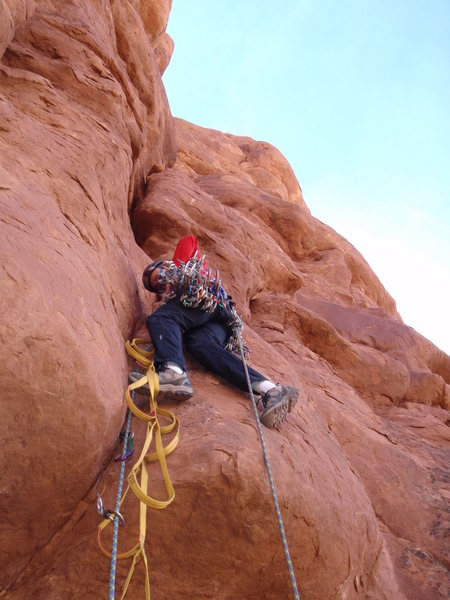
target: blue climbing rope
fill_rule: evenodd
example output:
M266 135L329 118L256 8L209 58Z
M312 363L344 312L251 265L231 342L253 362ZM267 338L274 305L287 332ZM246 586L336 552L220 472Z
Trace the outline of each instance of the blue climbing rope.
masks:
M235 328L235 330L248 387L256 420L259 435L263 452L265 464L267 469L270 486L282 540L282 543L291 582L293 593L295 600L300 600L300 598L289 550L285 531L281 514L277 497L271 468L266 447L263 433L253 392L246 362L239 328Z
M108 600L114 600L115 596L115 587L116 571L117 555L118 541L119 519L116 513L120 513L120 507L125 470L125 460L121 460L121 464L118 488L117 492L115 509L115 513L113 525L113 533L109 583L109 593ZM128 447L128 440L132 413L128 408L127 413L127 419L125 433L123 439L123 456L126 455ZM134 401L134 392L133 390L132 395Z

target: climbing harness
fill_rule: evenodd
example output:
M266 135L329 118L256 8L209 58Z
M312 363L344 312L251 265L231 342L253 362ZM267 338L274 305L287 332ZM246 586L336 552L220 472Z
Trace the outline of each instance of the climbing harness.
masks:
M240 329L236 328L235 334L238 342L242 361L248 387L256 420L259 435L263 452L264 459L267 470L272 496L279 526L283 548L288 569L293 593L295 600L300 600L300 597L291 560L286 536L278 501L275 488L272 471L270 464L263 434L261 426L258 412L252 388L244 353L244 349L240 333Z
M126 343L126 351L146 370L142 378L128 386L125 392L125 400L128 407L126 428L123 437L123 454L116 458L122 462L115 510L105 511L99 494L96 507L105 519L98 526L98 544L104 555L111 559L109 600L114 600L115 588L116 560L132 558L132 563L124 585L121 600L125 597L136 565L142 558L145 569L145 600L150 600L150 586L147 557L145 552L146 520L147 507L162 509L169 505L175 497L175 492L167 469L166 458L178 445L180 421L172 412L158 408L156 400L159 389L159 384L153 361L153 349L144 349L149 346L146 340L136 339ZM126 552L118 553L117 544L119 521L123 520L121 508L130 488L140 501L140 529L138 543ZM129 430L132 414L147 423L146 436L140 456L131 469L127 477L128 485L122 497L122 489L126 458L133 449ZM160 500L147 495L148 483L147 462L159 462L167 495L166 500ZM149 413L140 410L134 403L135 390L145 385L149 386ZM111 552L105 549L102 542L102 532L112 521L114 525L112 548ZM164 446L162 435L176 432L168 444ZM168 419L168 425L160 425L159 418ZM150 453L149 449L154 440L155 451Z

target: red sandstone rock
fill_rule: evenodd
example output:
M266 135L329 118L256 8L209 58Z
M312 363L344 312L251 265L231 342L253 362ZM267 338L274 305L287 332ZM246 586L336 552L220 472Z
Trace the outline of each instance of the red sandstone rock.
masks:
M2 418L0 425L5 468L0 481L0 596L7 598L97 598L107 596L109 564L96 547L96 492L105 486L104 505L114 505L119 465L112 462L124 413L122 394L127 368L122 344L152 306L139 281L147 260L170 255L180 235L196 234L211 266L218 267L245 320L245 339L252 349L252 364L271 378L301 387L301 400L280 431L264 431L294 566L302 599L348 598L425 600L445 598L449 592L445 537L446 478L449 446L450 358L401 321L393 301L361 255L343 238L309 214L293 171L278 150L268 144L172 120L161 78L173 48L165 30L171 2L6 2L8 22L0 20L0 49L7 48L0 64L0 189L2 241ZM147 542L153 598L284 598L290 595L289 582L254 419L248 398L190 360L195 399L173 408L183 423L180 446L168 461L177 496L166 511L150 512ZM133 545L137 534L138 506L131 498L124 508L127 524L118 535L121 548ZM143 596L143 567L139 564L130 597ZM143 439L143 424L134 423L138 449ZM121 586L128 567L119 565L117 586ZM151 485L159 491L158 476Z
M65 2L40 2L15 34L0 63L1 100L0 179L2 271L1 300L2 417L0 425L4 468L1 475L0 590L10 587L30 559L65 523L93 481L109 453L123 418L122 391L127 375L122 343L130 334L143 305L139 275L147 259L135 244L126 205L143 184L142 171L146 174L153 164L171 165L175 157L172 120L156 62L142 24L127 2L119 5ZM129 48L124 41L127 26L140 27L137 44Z
M2 57L5 50L8 46L13 38L16 31L24 21L32 15L35 9L35 0L3 0L0 5L0 58Z

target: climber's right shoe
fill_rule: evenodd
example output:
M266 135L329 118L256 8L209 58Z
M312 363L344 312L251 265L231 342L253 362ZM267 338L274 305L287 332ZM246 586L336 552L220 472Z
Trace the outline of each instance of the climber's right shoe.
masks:
M158 373L159 383L159 391L158 398L165 400L169 399L171 400L182 401L191 398L194 393L186 372L179 374L169 367Z
M264 395L261 400L264 408L260 416L260 420L267 428L274 428L279 426L285 419L288 412L290 412L297 402L299 391L297 388L278 384Z
M159 385L158 399L163 400L171 400L182 401L188 399L193 396L193 390L186 372L179 374L172 369L168 368L158 373ZM130 383L133 383L145 376L137 371L129 373L129 379ZM140 394L149 395L149 387L147 382L146 384L136 389L136 393Z

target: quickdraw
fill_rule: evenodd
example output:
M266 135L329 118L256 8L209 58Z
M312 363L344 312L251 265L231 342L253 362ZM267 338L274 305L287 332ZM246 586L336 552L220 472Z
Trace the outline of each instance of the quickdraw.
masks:
M134 452L134 432L130 432L129 436L127 436L126 441L126 445L124 449L124 453L115 457L115 462L123 461L132 456ZM125 432L121 432L119 438L123 443L125 439Z
M119 524L125 524L125 519L119 511L112 509L104 509L103 502L99 492L97 495L97 511L104 519L108 519L114 522L116 516L119 520Z

